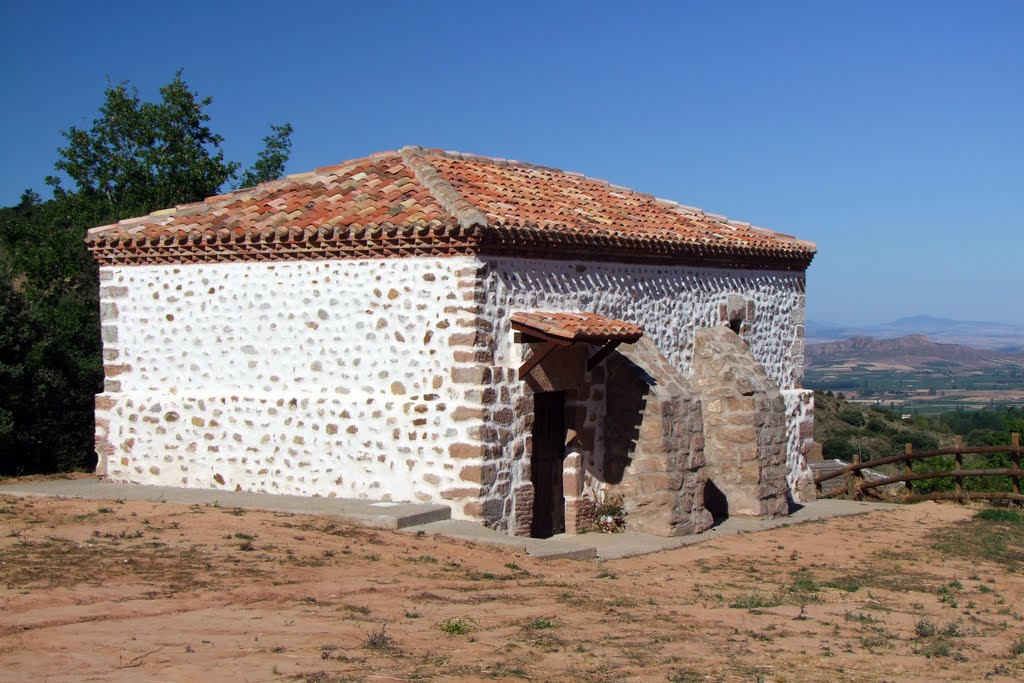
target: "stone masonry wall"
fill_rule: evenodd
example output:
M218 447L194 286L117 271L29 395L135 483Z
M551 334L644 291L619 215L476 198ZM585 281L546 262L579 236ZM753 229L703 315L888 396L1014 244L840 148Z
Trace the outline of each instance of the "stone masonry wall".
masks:
M797 272L708 269L687 267L503 258L487 258L490 267L483 280L486 307L496 318L496 363L510 362L517 352L512 345L507 314L516 310L590 311L642 325L662 354L687 378L692 374L694 334L698 328L720 325L736 318L744 328L743 336L755 358L781 389L799 388L803 378L804 345L804 275Z
M588 470L593 478L606 484L608 494L622 493L629 531L666 536L674 536L698 533L710 527L713 521L703 502L703 491L706 480L702 413L699 396L660 353L650 340L642 339L635 344L622 346L607 360L608 384L616 388L608 392L603 461L590 460Z
M436 502L451 500L456 516L479 517L483 511L466 505L465 490L478 492L494 485L483 444L494 441L483 419L492 415L483 405L496 402L488 392L491 341L470 313L478 296L479 262L471 257L160 266L103 267L100 273L106 387L96 400L98 471L113 480L146 484Z
M704 426L704 453L707 464L707 477L725 496L728 502L728 514L773 517L788 514L786 447L786 406L779 389L752 356L743 340L728 327L698 329L696 336L695 387L700 395Z
M803 347L803 275L796 273L463 257L403 259L105 267L100 270L106 388L96 399L97 470L113 480L152 484L451 503L454 515L523 534L524 511L532 509L529 463L532 398L516 375L524 350L512 342L507 316L515 310L589 310L640 323L664 356L687 377L691 371L695 328L736 322L766 370L787 388L800 385ZM603 366L588 374L587 393L571 398L570 407L587 452L601 454L604 401ZM574 478L583 525L598 490L585 472Z
M513 423L496 444L496 476L502 487L489 492L497 500L509 492L504 503L492 503L492 510L501 507L501 517L493 524L516 533L530 533L519 519L533 507L529 473L529 436L532 423L532 406L514 372L524 358L525 348L513 342L508 316L516 310L590 311L644 325L645 335L685 379L692 375L695 330L732 323L740 327L753 355L773 379L784 388L797 388L802 383L804 355L804 275L790 272L709 269L675 266L656 266L488 257L480 274L479 314L492 341L493 369L489 397L496 401L488 409L496 413L511 409ZM604 414L604 369L600 365L586 378L592 394L586 398L585 436L595 457L603 457L601 425ZM593 500L600 495L598 485L591 477L583 477L581 500Z

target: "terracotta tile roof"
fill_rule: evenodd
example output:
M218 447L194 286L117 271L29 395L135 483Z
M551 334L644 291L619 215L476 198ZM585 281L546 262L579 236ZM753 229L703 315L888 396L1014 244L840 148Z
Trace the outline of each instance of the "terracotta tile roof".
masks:
M510 162L503 164L466 155L453 156L431 156L430 160L446 179L473 205L479 208L493 226L536 229L583 236L628 237L658 241L724 245L753 250L778 248L783 243L793 249L814 248L790 237L727 219L601 181L559 170Z
M590 312L515 312L510 317L513 328L527 333L536 332L543 336L569 341L576 341L594 343L603 343L608 341L635 342L643 336L643 327Z
M520 162L410 147L283 179L91 230L86 241L100 263L160 263L258 259L333 258L465 253L504 253L526 256L598 259L805 269L816 252L814 244L576 174Z

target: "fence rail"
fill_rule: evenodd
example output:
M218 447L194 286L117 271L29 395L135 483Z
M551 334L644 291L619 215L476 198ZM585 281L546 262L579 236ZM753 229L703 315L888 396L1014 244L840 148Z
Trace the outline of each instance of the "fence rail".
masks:
M1012 433L1010 446L964 447L962 437L958 436L954 447L914 452L912 444L905 444L905 453L861 462L859 454L855 454L853 463L837 471L819 475L814 479L821 498L831 498L843 495L854 500L862 491L900 483L905 485L908 495L899 499L904 502L917 502L927 500L1007 500L1024 502L1024 496L1021 492L1020 480L1024 477L1024 472L1021 468L1021 456L1024 452L1018 433ZM1011 478L1013 492L965 491L963 485L964 478L1003 476ZM1005 453L1010 456L1013 468L963 469L963 455L979 455ZM913 462L923 459L950 455L954 456L955 468L950 470L929 472L913 472ZM955 484L955 491L938 491L925 494L913 495L913 481L952 478ZM904 466L904 474L869 480L865 479L863 470L902 462ZM821 482L844 477L846 486L841 490L825 494L821 493Z

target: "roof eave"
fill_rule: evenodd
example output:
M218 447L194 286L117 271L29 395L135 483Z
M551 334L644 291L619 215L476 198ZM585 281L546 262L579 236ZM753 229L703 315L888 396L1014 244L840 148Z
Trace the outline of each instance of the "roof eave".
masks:
M639 237L595 234L583 235L519 227L492 227L484 232L481 242L481 254L563 260L571 259L635 263L644 263L766 270L782 270L805 271L816 254L813 243L795 241L768 248L751 248L734 245Z

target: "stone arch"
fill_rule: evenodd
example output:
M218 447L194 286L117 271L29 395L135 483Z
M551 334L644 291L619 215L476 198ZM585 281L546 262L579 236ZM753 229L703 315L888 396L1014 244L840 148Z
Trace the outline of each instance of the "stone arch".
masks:
M698 329L695 336L694 376L702 410L707 476L725 496L729 514L770 517L788 514L786 406L780 390L750 353L748 345L728 326Z
M605 486L606 495L622 494L629 531L666 536L700 533L712 525L712 517L704 506L703 494L705 481L702 424L699 396L649 339L643 338L634 344L621 346L607 361L607 370L603 452L601 457L588 471Z

